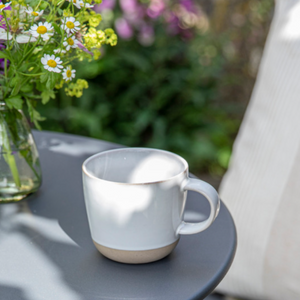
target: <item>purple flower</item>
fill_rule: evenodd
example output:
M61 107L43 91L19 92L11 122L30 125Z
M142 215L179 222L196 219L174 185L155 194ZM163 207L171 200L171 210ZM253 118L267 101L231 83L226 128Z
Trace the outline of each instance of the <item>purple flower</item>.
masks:
M6 23L4 18L1 14L0 17L0 28L2 28L6 29ZM11 7L9 6L3 9L4 10L11 10Z
M116 1L117 0L103 0L101 4L97 5L94 6L94 10L98 13L102 12L104 10L111 10L115 7Z
M2 73L2 75L5 68L5 59L1 58L3 59L0 59L0 73ZM5 45L0 43L0 51L1 51L6 48ZM9 61L7 61L7 68L9 65Z
M187 11L192 12L196 12L194 4L192 0L180 0L180 5L186 9Z
M84 51L85 52L91 55L93 55L93 52L89 51L81 42L78 42L78 47Z
M128 21L124 18L117 18L115 22L115 27L118 34L121 38L126 40L131 38L133 35L133 30Z

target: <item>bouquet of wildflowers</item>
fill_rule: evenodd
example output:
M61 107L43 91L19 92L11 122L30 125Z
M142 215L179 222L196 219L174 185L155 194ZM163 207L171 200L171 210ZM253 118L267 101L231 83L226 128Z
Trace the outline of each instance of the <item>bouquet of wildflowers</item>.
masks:
M117 37L112 29L96 30L101 20L101 15L92 10L94 4L99 4L102 0L15 0L10 2L0 2L0 141L0 201L11 201L19 200L27 194L37 190L41 181L39 162L36 150L24 130L19 128L20 120L24 118L20 110L26 105L30 118L39 129L39 121L44 119L35 108L39 100L45 105L51 98L55 98L55 90L65 87L66 95L80 97L84 88L88 88L87 81L76 78L76 70L72 66L73 60L98 59L100 55L100 47L104 44L116 45Z
M99 4L102 0L22 0L0 3L0 101L4 101L9 109L21 109L26 103L31 120L39 127L38 121L43 119L35 108L37 101L42 101L43 105L55 96L55 90L65 87L66 95L80 97L84 88L88 87L87 81L76 78L76 70L72 68L72 62L77 59L98 59L100 55L100 47L104 44L116 45L117 37L112 29L99 30L95 29L101 21L101 15L92 10L94 4Z

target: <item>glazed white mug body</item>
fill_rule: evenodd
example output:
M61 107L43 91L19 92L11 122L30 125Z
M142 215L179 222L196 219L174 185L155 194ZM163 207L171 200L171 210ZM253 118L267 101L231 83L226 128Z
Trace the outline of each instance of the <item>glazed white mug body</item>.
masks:
M103 152L93 155L83 163L83 183L84 195L91 235L97 249L108 258L125 263L144 263L157 260L169 254L175 247L181 234L194 234L204 230L210 226L218 214L220 203L218 195L214 188L207 183L198 179L189 178L187 162L181 157L173 153L161 150L144 148L123 148ZM198 223L187 223L183 221L184 208L188 189L201 193L209 202L211 211L208 219Z

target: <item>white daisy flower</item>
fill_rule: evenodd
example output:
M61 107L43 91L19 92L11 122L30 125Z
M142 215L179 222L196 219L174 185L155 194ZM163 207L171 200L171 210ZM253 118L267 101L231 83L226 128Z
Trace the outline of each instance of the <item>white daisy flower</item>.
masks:
M74 37L70 36L71 37L66 37L64 40L63 45L66 49L68 51L71 49L69 48L74 48L78 47L78 45L79 41Z
M0 12L1 12L7 7L11 4L11 2L4 4L3 4L1 0L0 5Z
M29 15L34 17L34 20L36 20L43 15L44 10L40 11L34 11L32 7L28 6L27 8L28 9L24 11Z
M66 30L67 33L70 34L74 33L80 29L80 23L77 21L76 21L74 17L68 17L64 20L62 20L62 23L61 28L65 30Z
M17 43L23 43L34 42L37 40L34 37L26 34L20 33L15 36L15 39ZM11 40L13 37L14 36L10 33L7 34L7 31L5 29L1 28L0 29L0 40Z
M53 51L55 54L60 53L66 53L67 51L63 49L57 48L59 49L56 49Z
M35 42L37 39L34 37L30 35L26 34L20 34L16 36L16 42L18 43L22 43Z
M53 72L60 73L62 68L63 68L62 63L62 62L59 57L55 57L55 55L51 55L45 54L44 55L41 59L41 61L44 66L44 68L50 72Z
M26 7L22 5L19 6L18 18L21 19L25 19L26 17Z
M43 22L39 22L38 25L34 24L29 30L29 31L33 36L37 38L40 36L42 37L44 41L46 41L54 34L49 31L53 30L53 26L49 23L47 22L41 23Z
M4 30L6 29L0 28L0 40L10 40L12 39L12 35L9 33L6 32L8 31Z
M74 5L79 9L81 9L81 3L83 3L83 1L81 0L67 0L72 3L74 4L72 5Z
M75 78L76 69L75 71L73 68L73 71L69 65L68 67L64 69L62 75L63 75L63 79L66 81L70 81L74 78Z
M93 8L94 6L95 5L90 5L89 3L82 1L81 2L83 3L80 3L81 7L89 8Z

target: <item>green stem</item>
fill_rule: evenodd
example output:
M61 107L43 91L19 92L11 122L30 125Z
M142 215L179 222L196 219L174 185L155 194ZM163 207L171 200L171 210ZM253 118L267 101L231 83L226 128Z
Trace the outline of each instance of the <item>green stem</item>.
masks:
M4 70L5 78L7 78L7 60L5 57L4 65L4 69L6 70Z
M46 47L51 39L52 38L50 35L50 37L46 42L44 45L42 50L41 51L40 56L42 57L44 55Z
M26 76L34 76L32 77L37 76L39 76L43 74L44 73L32 74L28 74L20 72L17 72L20 74Z
M40 39L40 35L37 40L33 46L24 56L19 63L17 67L17 69L20 67L24 60L26 60L28 57L29 59L29 57L35 49L35 48L39 42L41 38Z
M27 157L23 156L25 159L28 165L35 175L39 182L41 180L40 176L30 162Z
M41 3L41 0L40 0L38 4L35 9L35 11L38 10L39 7Z
M8 165L10 169L15 183L17 187L20 187L21 185L19 174L14 155L13 155L11 150L9 137L8 134L8 128L6 129L5 123L4 119L0 113L0 126L2 138L2 144L3 142L2 148L4 153L3 154L4 158Z
M6 75L8 75L7 64L7 60L5 57L4 66L4 70L5 78L4 76L5 80L5 86L7 87L5 91L3 89L3 96L4 94L3 98L5 99L8 92L8 79L7 81L8 76Z
M9 25L5 11L2 12L6 23L6 26L7 30L6 28L7 34L7 48L10 49L9 33L9 27L10 29Z

